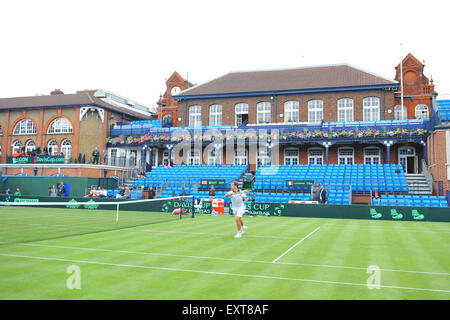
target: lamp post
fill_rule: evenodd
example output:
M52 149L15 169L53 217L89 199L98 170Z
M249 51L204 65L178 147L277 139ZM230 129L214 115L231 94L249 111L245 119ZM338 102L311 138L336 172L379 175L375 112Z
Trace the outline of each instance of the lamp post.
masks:
M390 164L390 147L392 146L394 142L391 140L386 140L382 142L384 143L383 144L387 147L387 164Z
M168 166L171 167L172 165L172 150L174 146L172 145L174 144L169 144L168 146L167 144L168 154Z
M325 147L326 155L326 163L328 166L329 162L329 147L334 143L327 141L325 142L324 142L321 144Z

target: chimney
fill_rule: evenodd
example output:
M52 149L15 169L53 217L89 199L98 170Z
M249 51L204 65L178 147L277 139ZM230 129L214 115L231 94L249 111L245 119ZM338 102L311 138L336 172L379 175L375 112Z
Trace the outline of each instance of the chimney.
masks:
M64 92L59 89L55 89L49 94L53 95L60 94L64 94Z

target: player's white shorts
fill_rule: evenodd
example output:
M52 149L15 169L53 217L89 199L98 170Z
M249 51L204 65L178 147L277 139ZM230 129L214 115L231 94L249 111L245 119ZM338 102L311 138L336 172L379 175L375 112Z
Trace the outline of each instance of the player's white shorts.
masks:
M237 210L237 212L233 210L233 211L235 215L235 216L240 217L242 217L244 214L246 209L245 208L245 207L242 208Z

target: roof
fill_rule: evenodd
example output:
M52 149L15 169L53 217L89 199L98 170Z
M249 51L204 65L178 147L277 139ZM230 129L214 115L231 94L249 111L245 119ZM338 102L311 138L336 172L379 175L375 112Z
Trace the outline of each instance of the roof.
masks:
M150 113L137 109L117 104L109 103L104 99L93 96L99 90L86 90L84 91L78 91L73 94L61 94L41 95L21 97L4 98L0 98L0 110L5 109L41 108L54 107L67 107L89 105L93 105L135 117L139 119L150 119Z
M216 96L234 96L254 95L266 93L292 94L299 93L340 90L380 88L385 87L398 87L398 82L394 80L388 79L346 64L331 65L286 69L254 71L243 71L231 72L222 76L207 82L185 90L175 97L176 99L199 98L204 98Z

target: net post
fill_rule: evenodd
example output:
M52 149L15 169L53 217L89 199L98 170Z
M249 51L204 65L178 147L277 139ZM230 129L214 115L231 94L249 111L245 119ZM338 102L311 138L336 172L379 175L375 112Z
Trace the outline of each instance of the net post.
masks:
M192 218L194 218L195 206L195 198L196 197L192 196L192 215L191 213Z
M118 223L119 213L119 203L117 203L116 208L116 225Z

